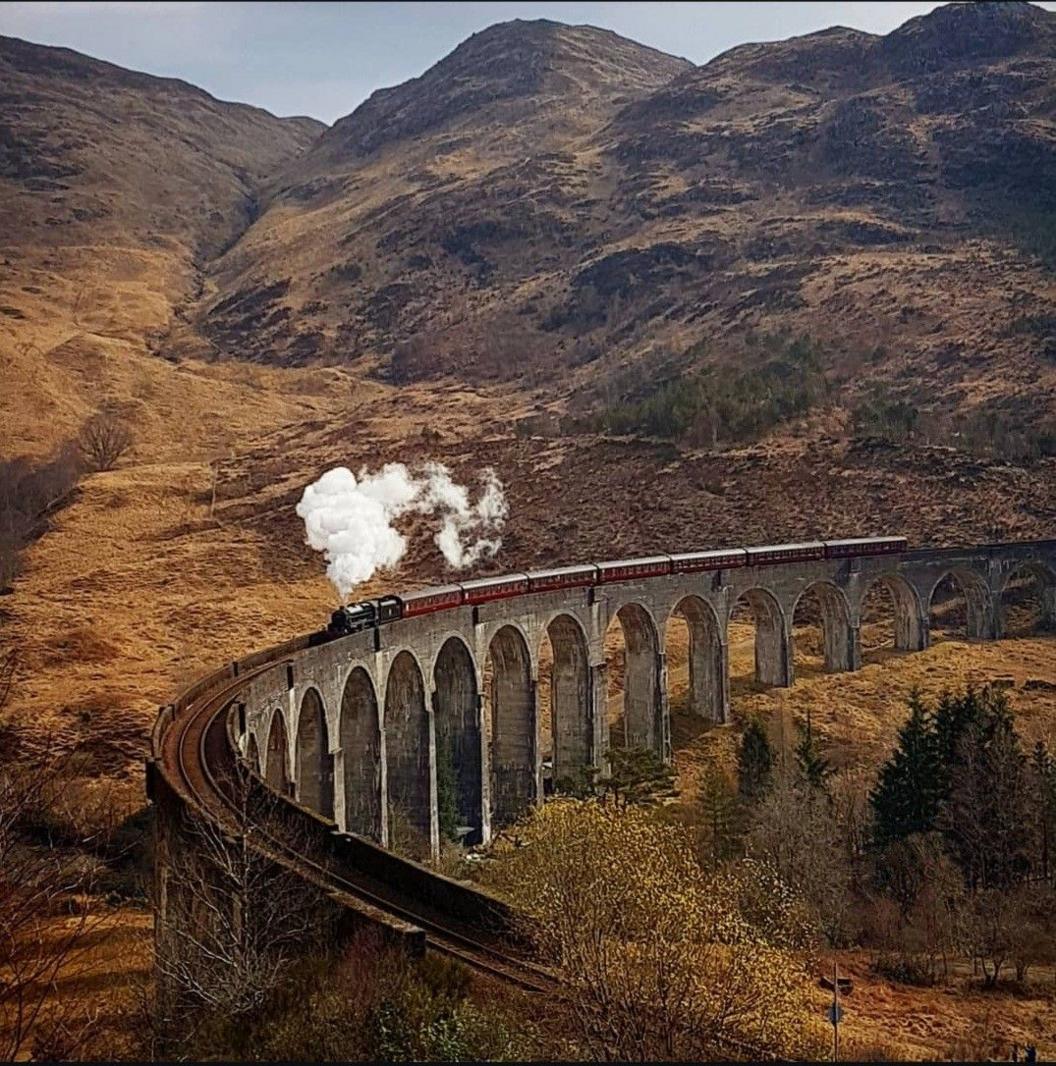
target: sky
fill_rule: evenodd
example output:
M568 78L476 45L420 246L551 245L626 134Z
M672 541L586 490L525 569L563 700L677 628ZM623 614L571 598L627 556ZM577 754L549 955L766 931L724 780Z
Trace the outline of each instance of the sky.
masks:
M700 64L738 43L782 39L839 24L881 34L935 7L934 3L894 2L716 2L712 3L576 2L353 3L157 2L98 2L0 2L0 34L70 48L138 71L184 79L222 99L251 103L280 115L310 115L329 123L350 112L376 89L397 84L422 73L472 33L494 23L515 18L548 18L569 23L599 26ZM1039 5L1056 10L1056 0Z

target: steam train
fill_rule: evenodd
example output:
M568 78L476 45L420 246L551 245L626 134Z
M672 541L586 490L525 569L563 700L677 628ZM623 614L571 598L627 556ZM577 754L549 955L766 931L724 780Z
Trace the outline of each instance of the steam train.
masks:
M461 606L475 605L526 594L604 585L610 583L669 575L816 560L898 554L907 550L907 539L900 537L877 537L713 550L595 563L471 580L444 586L427 588L400 596L390 595L340 608L333 612L328 629L330 636L343 636L403 618L414 617Z

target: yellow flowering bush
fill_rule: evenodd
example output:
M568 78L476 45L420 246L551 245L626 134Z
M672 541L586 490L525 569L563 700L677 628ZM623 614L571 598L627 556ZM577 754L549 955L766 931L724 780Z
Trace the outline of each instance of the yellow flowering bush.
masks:
M708 873L697 860L685 828L658 820L647 809L562 798L532 812L517 828L518 845L500 854L487 879L521 909L542 954L555 961L565 979L569 1009L588 1050L598 1058L631 1060L810 1054L816 1052L803 963L797 949L801 937L784 899L765 909L762 922L753 920L743 880L749 869Z

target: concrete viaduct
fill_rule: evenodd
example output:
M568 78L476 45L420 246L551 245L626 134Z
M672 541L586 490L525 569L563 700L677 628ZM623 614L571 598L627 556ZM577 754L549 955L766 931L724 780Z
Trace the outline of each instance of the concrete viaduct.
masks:
M746 604L756 621L755 677L769 687L793 684L793 619L799 599L812 590L820 607L827 670L854 671L861 666L859 631L866 594L878 584L890 591L897 650L922 651L929 644L929 614L935 590L950 577L964 594L969 639L998 640L1004 629L1003 595L1016 577L1033 574L1041 591L1045 624L1056 625L1056 541L909 551L902 554L757 566L523 595L396 621L297 651L247 679L239 692L238 746L249 765L277 791L336 823L339 830L387 845L409 828L423 855L438 852L443 809L453 811L466 841L480 842L543 797L542 725L537 707L541 648L548 637L554 655L550 686L553 774L556 780L601 764L608 746L605 635L615 619L623 631L625 654L623 713L626 744L650 747L666 759L671 749L665 650L667 624L672 615L684 618L689 629L690 712L719 724L729 715L728 627L736 604Z

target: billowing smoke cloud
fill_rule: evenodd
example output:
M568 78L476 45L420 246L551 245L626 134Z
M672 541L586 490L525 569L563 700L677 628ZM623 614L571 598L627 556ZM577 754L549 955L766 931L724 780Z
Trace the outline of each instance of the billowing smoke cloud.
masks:
M490 467L481 473L482 490L474 503L465 487L453 481L446 467L438 463L427 463L416 476L402 463L389 463L374 475L362 468L358 478L345 466L331 469L306 488L295 510L305 523L307 544L324 553L328 563L327 574L344 603L355 586L371 578L377 570L396 567L406 552L407 540L393 525L393 521L409 513L436 515L441 519L434 540L450 567L463 568L496 553L501 545L500 533L509 511L502 484Z

